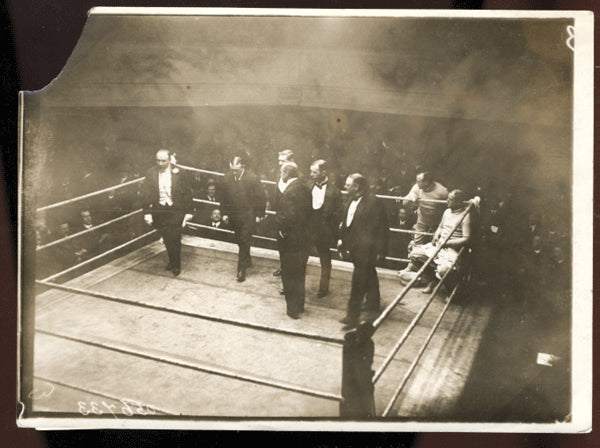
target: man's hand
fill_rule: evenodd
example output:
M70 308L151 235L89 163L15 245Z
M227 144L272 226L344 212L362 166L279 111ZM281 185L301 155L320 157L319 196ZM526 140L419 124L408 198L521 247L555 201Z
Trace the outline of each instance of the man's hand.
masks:
M182 228L184 228L187 224L187 222L194 216L191 214L185 214L184 218L182 222Z
M153 222L152 215L150 214L145 214L144 216L144 220L147 225L150 226L154 223Z
M265 218L264 216L262 217L256 217L256 223L258 224L262 223Z

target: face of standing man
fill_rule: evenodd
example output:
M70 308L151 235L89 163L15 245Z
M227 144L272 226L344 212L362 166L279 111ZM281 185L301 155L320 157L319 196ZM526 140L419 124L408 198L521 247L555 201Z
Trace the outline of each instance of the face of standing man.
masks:
M170 166L170 158L169 151L165 150L159 150L156 155L156 162L160 172L165 172Z
M348 193L349 198L352 200L358 199L361 195L360 189L358 184L355 181L353 177L349 176L346 178L345 189Z
M319 165L313 164L310 168L310 176L312 181L316 183L321 183L327 178L327 174L324 170L320 169Z
M244 165L241 159L242 158L235 156L232 160L229 165L230 165L230 169L233 174L236 178L240 176L242 173L244 169Z

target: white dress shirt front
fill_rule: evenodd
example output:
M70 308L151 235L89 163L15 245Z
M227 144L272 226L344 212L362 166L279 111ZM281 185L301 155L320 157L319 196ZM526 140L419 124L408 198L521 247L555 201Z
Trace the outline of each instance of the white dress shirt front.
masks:
M362 195L361 197L357 199L350 202L346 219L346 227L350 227L350 226L352 222L358 206L362 198Z
M168 169L163 172L159 172L159 204L162 206L168 205L171 206L173 205L172 196L172 178L171 171L172 170Z
M313 186L312 193L312 206L313 210L319 210L323 205L325 197L327 186L326 180L320 187L316 184Z

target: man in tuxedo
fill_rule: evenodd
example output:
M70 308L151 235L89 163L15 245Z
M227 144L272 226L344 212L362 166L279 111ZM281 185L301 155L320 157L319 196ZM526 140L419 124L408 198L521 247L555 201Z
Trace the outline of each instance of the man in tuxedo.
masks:
M153 225L159 232L163 239L168 255L168 263L165 270L172 271L175 276L179 275L181 268L181 239L182 229L193 215L190 213L193 207L191 187L185 172L181 171L171 163L171 156L168 149L160 149L156 154L156 166L146 172L142 190L144 217L146 224Z
M221 204L223 215L223 221L230 226L234 231L239 250L237 270L237 282L245 281L247 268L251 265L250 251L252 234L254 233L256 223L260 223L264 218L265 213L266 197L258 176L247 169L245 157L241 155L235 155L230 162L230 172L225 175L222 186L223 192Z
M376 268L376 263L385 257L387 250L389 229L384 206L373 196L368 193L368 180L360 174L356 173L347 177L345 188L348 193L349 201L342 219L341 228L341 238L338 242L338 248L343 258L351 260L354 266L351 289L346 316L340 321L346 325L342 329L347 330L358 327L362 301L366 294L366 303L363 309L367 311L378 311L380 307L380 294Z
M277 239L281 263L281 275L287 307L287 315L294 319L298 319L304 310L305 294L305 278L308 255L307 244L307 223L311 209L311 194L307 186L298 179L298 166L292 162L286 162L281 167L281 177L283 188L283 192L279 201L277 214L278 232Z
M317 298L322 298L328 294L331 271L331 253L330 248L335 246L337 239L337 233L343 210L341 192L328 178L327 164L326 160L317 160L311 164L310 168L312 204L309 225L311 243L315 246L320 259L321 273Z
M284 149L278 153L278 160L279 178L276 184L276 186L271 203L271 208L273 211L277 211L278 204L284 189L284 184L281 178L281 168L284 163L289 162L295 162L295 158L294 153L291 149ZM281 276L281 267L273 272L273 276ZM281 290L282 295L284 290Z

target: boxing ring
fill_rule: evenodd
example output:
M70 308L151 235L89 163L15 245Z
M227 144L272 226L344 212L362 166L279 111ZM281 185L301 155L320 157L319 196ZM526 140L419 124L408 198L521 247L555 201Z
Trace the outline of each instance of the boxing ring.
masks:
M109 418L138 417L301 417L356 419L410 419L435 416L435 409L449 413L452 405L440 408L439 400L452 401L459 394L490 311L481 304L453 306L458 298L468 302L468 269L457 271L456 264L468 256L468 249L462 248L456 261L429 295L414 290L419 278L474 205L469 201L460 221L409 283L400 289L395 270L378 267L384 307L381 312L370 312L357 329L343 333L338 322L349 296L352 263L333 259L332 288L336 293L326 300L307 298L307 312L298 322L286 319L283 299L278 294L279 280L270 274L278 264L278 253L259 244L274 244L276 239L256 233L252 250L254 270L244 284L235 284L233 273L237 249L233 243L216 239L234 232L189 221L183 239L183 274L175 278L165 275L160 259L165 249L152 229L91 258L36 280L36 312L32 401L34 411ZM141 219L142 209L136 209L86 230L37 246L37 256L54 247L131 219ZM145 179L141 178L36 209L47 212L120 189L135 188ZM179 168L204 175L220 176L224 174L177 164ZM318 258L310 256L306 284L318 269ZM412 230L390 228L393 234L415 234ZM195 203L216 206L220 203L194 198ZM407 258L387 257L391 263L407 263ZM400 201L404 197L377 195L383 200ZM433 398L423 406L423 389ZM276 182L262 180L271 189ZM451 275L453 284L443 290Z

